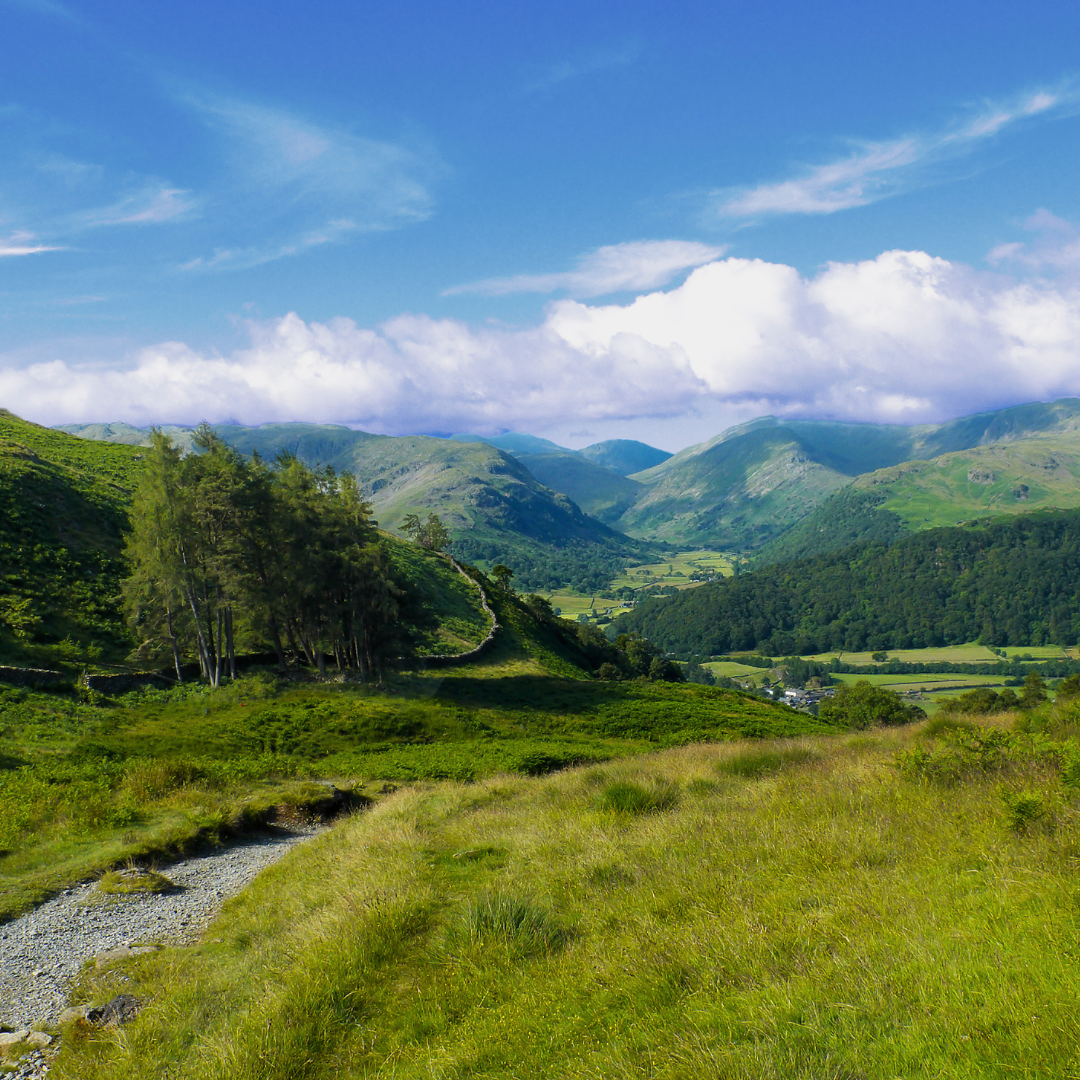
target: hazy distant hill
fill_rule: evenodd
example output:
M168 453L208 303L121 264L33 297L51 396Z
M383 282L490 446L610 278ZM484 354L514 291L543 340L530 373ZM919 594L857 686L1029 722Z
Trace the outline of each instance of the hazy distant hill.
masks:
M578 451L580 455L595 463L625 476L652 468L671 458L671 454L635 440L617 439L593 444Z
M886 499L847 499L842 509L848 516L857 504L864 511L872 504L881 513L897 512L907 529L950 523L979 514L1010 512L1027 507L1080 505L1070 474L1071 453L1080 451L1080 399L1065 399L1051 403L1035 403L961 418L938 425L904 426L780 420L768 417L735 427L704 443L685 449L657 466L631 477L647 486L635 505L611 524L629 534L691 545L755 548L771 541L774 556L792 557L816 552L840 516L840 505L826 502L858 477L859 490L887 485L891 493ZM1030 443L1036 459L1058 455L1053 468L1031 465L1016 447ZM970 456L929 468L904 465L963 452ZM994 476L993 481L967 479L981 471ZM1010 504L1007 493L1028 486ZM885 527L877 519L868 535Z
M239 449L273 458L280 450L355 473L370 493L378 517L394 528L406 513L433 510L443 515L475 559L501 558L519 539L533 545L527 558L518 551L518 565L537 565L544 557L534 546L630 551L633 545L603 525L646 543L663 541L682 546L759 551L763 561L811 555L864 538L889 539L907 531L1001 513L1080 505L1080 399L1065 399L972 415L937 425L882 425L760 418L672 455L632 440L611 440L575 452L531 435L509 433L491 439L462 435L449 439L377 436L336 425L275 424L258 427L220 426L220 434ZM67 428L91 438L130 443L145 441L146 434L121 423ZM627 476L624 471L639 462L656 462ZM186 428L172 430L178 442L191 437Z
M450 439L461 442L483 442L516 456L524 454L573 453L575 452L548 440L528 434L511 432L500 436L488 437L469 434L453 434Z
M640 483L591 461L577 454L567 453L519 454L517 458L543 485L567 495L587 513L606 523L616 520L634 503L644 489Z

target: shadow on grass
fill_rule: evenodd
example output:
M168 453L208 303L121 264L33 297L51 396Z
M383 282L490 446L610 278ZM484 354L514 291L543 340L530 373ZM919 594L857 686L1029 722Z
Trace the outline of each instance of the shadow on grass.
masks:
M7 770L14 770L29 763L24 759L0 752L0 771Z
M445 679L435 696L446 701L477 706L561 713L591 713L601 704L627 696L627 688L619 685L559 678L540 674L509 675L496 680L463 676Z

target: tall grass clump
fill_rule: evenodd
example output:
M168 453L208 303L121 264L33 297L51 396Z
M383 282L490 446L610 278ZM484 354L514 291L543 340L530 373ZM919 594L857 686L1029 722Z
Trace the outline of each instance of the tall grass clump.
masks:
M802 764L813 759L814 755L807 747L793 747L782 749L767 748L746 750L719 760L716 767L721 774L753 780L775 773L788 766Z
M496 893L479 897L467 903L456 928L452 927L450 940L463 940L482 946L494 942L519 956L553 953L562 947L572 938L572 930L563 924L550 909L527 899L503 893Z
M670 810L677 805L679 798L679 790L678 785L657 778L649 787L632 781L615 781L604 787L599 795L599 806L604 810L633 815L641 815Z

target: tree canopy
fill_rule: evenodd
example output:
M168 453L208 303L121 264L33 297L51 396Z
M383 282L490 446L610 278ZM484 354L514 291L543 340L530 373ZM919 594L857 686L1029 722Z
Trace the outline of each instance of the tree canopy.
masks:
M199 453L183 456L164 434L155 430L136 494L127 552L132 570L123 587L129 619L146 653L168 648L180 677L182 657L196 655L202 675L216 686L224 675L235 675L237 640L271 644L284 668L287 648L323 671L329 654L340 668L355 667L363 674L380 673L388 653L399 645L398 590L392 581L369 512L353 477L310 467L285 453L271 466L255 456L247 460L202 424L194 441Z

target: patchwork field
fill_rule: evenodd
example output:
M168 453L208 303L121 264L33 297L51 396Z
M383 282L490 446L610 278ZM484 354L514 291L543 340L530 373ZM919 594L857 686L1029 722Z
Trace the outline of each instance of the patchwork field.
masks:
M665 561L633 567L613 581L612 588L628 587L639 589L651 584L663 584L681 587L691 587L698 582L692 580L696 573L701 581L710 576L732 576L732 554L714 551L700 550L675 553Z
M974 643L926 649L892 649L887 651L888 658L914 664L951 663L994 663L1002 658L985 646ZM838 656L843 662L851 664L874 664L873 653L861 652L822 653L807 656L806 659L828 662ZM1062 651L1056 647L1050 647L1047 658L1063 656ZM1030 649L1018 649L1020 653L1035 653Z

